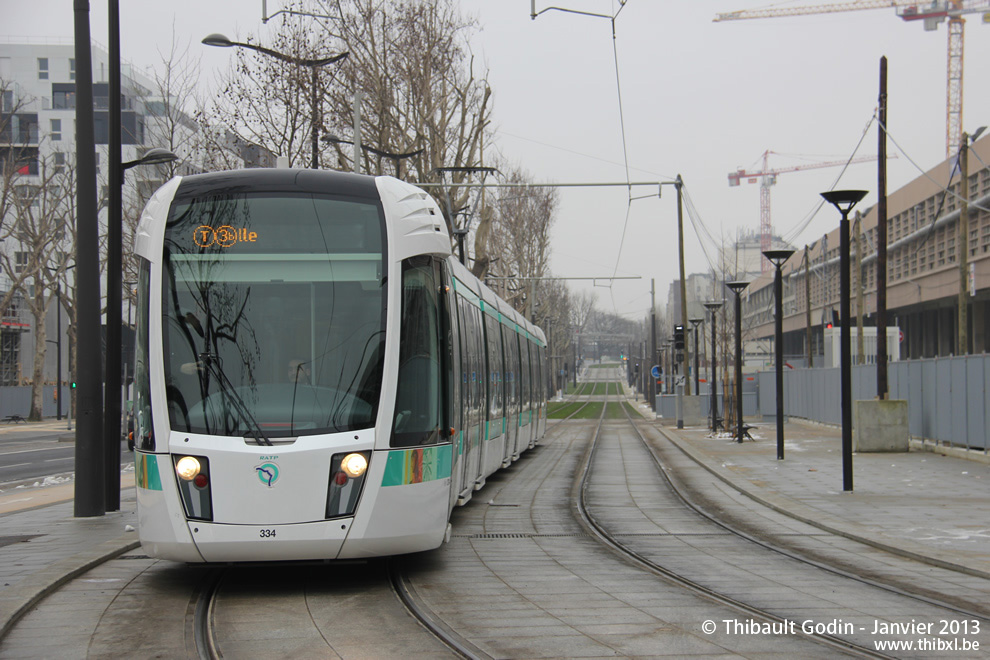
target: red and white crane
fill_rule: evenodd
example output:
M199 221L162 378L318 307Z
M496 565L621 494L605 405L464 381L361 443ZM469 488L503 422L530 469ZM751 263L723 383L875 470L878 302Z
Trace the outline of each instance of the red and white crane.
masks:
M949 158L959 149L962 132L963 64L965 13L983 13L983 23L990 23L990 0L932 0L925 2L902 0L863 0L852 2L747 10L716 14L714 21L766 18L833 13L873 9L894 8L898 16L905 21L923 21L926 32L936 30L939 23L948 20L947 72L946 91L946 153Z
M739 186L742 181L746 180L750 183L761 182L760 197L760 221L761 251L771 249L772 226L771 219L770 187L775 184L778 174L840 166L844 166L848 164L875 161L876 155L857 157L850 159L808 163L771 169L768 162L771 155L781 155L767 149L762 156L762 167L757 171L747 171L741 168L728 174L729 187ZM766 273L769 269L769 261L761 260L761 271Z

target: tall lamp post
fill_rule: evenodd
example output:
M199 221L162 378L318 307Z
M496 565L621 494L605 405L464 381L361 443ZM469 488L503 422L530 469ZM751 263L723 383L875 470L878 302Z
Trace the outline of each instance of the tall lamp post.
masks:
M713 433L717 432L718 424L718 414L717 391L716 385L717 381L717 339L716 335L717 313L724 303L720 301L704 302L704 306L711 314L712 353L709 364L709 372L711 404L711 429Z
M47 270L56 272L56 283L57 319L56 340L45 340L56 345L57 357L57 367L56 402L57 420L61 422L62 416L62 352L61 348L63 303L62 299L61 282L56 268L46 267ZM67 411L67 417L69 421L67 430L71 430L71 411ZM75 268L75 263L64 267L63 272Z
M742 352L741 333L742 329L741 318L742 314L741 305L741 293L750 283L746 281L733 281L725 284L735 295L735 382L737 429L736 438L738 443L742 443L744 435L743 424L743 391L742 368Z
M112 130L118 137L116 149L111 144L109 160L109 189L107 242L108 247L105 375L103 427L105 472L104 498L106 511L120 510L120 448L122 410L121 397L121 347L122 305L121 293L122 285L122 187L126 170L141 165L152 165L173 162L179 157L165 149L151 148L139 159L121 163L119 130ZM110 104L120 106L120 94L111 94Z
M696 396L700 394L700 369L699 364L700 348L698 330L699 325L704 322L704 318L692 318L688 320L691 324L694 331L693 341L695 382L695 387L694 391Z
M784 404L783 381L782 298L782 274L781 269L784 263L794 254L794 250L789 249L763 250L763 255L775 266L774 292L775 304L775 361L776 383L776 424L777 460L784 460Z
M220 47L241 47L268 55L284 62L310 69L312 78L311 110L311 169L319 169L319 127L322 122L320 115L320 100L318 86L318 68L341 61L350 55L346 52L324 58L306 59L284 54L258 45L232 41L222 34L212 33L201 41L206 45Z
M104 463L101 450L102 423L100 357L99 235L97 212L94 121L89 3L84 0L75 0L73 4L76 72L76 217L76 305L77 371L79 386L75 412L77 416L75 454L74 517L90 517L105 515L104 480Z
M852 437L851 345L850 336L850 239L848 216L853 207L866 195L868 191L858 190L837 190L820 193L822 197L834 206L841 214L840 229L840 360L842 444L843 480L843 491L853 491Z

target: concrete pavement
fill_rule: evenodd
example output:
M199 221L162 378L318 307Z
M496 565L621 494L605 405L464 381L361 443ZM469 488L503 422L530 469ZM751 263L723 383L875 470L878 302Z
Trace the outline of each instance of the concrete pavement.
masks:
M841 429L801 420L786 422L784 460L776 459L776 427L773 422L759 423L750 432L755 439L738 444L728 432L714 435L705 427L676 428L656 420L663 434L710 472L745 495L773 509L821 529L936 566L947 568L990 579L990 464L982 452L967 452L913 442L908 453L853 453L853 491L843 491ZM653 412L642 403L637 406L645 418L653 420Z
M705 427L674 429L656 422L665 436L713 474L747 496L785 514L822 529L934 565L990 579L990 464L931 451L914 451L904 454L854 454L854 491L842 492L841 437L839 429L796 421L786 424L785 460L777 461L774 424L759 425L752 432L756 440L738 444L726 435L713 437ZM0 638L42 597L100 562L137 547L133 474L123 475L121 511L94 518L73 518L73 483L39 488L9 488L0 492ZM653 413L641 403L638 410L653 422Z

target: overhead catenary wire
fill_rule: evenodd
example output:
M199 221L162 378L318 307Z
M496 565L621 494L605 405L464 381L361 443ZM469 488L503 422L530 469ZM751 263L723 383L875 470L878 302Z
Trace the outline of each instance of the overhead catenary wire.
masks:
M559 7L549 7L537 12L534 1L531 8L531 18L535 20L539 16L547 11L555 10L598 18L609 18L612 32L613 59L619 116L620 131L623 154L623 164L627 182L631 182L627 140L622 95L620 69L618 59L616 24L616 19L627 4L629 0L618 0L619 5L616 10L614 1L611 15L598 14ZM631 184L627 189L627 195L625 215L613 272L613 276L618 272L622 254L625 237L627 232L633 198ZM613 288L610 283L609 288L614 310L617 312Z
M939 187L941 191L945 194L953 197L960 201L967 201L970 207L986 212L990 212L990 209L971 201L966 200L957 193L951 190L947 184L944 185L936 180L911 157L897 141L890 131L884 126L888 137L902 155L927 179ZM958 168L958 156L950 174L949 185ZM977 158L985 168L987 165L977 155Z
M787 234L781 236L785 243L793 243L807 228L817 215L825 203L825 199L819 199L811 210L797 227ZM864 128L859 140L846 162L829 187L832 191L839 182L849 167L852 161L856 156L874 121L877 121L877 114L875 109L874 112Z

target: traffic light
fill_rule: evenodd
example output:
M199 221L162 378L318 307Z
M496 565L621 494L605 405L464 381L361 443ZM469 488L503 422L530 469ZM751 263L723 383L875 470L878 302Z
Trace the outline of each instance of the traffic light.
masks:
M684 350L684 325L674 325L674 346L675 350L680 351Z

